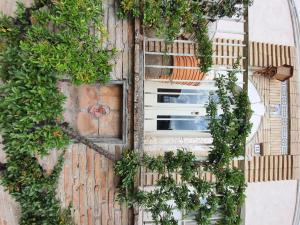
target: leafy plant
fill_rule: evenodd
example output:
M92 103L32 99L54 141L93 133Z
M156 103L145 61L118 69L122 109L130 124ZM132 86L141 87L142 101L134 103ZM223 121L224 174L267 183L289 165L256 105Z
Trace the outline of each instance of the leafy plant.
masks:
M217 212L221 214L221 219L216 223L222 225L238 225L241 221L239 212L245 198L245 188L246 188L243 170L236 168L232 168L231 163L234 158L244 155L244 147L251 128L250 117L252 113L246 91L237 88L236 83L236 74L238 70L236 63L234 67L236 70L231 71L226 75L220 75L216 80L217 89L216 94L218 98L212 95L207 108L207 115L209 119L209 128L213 139L211 151L208 156L208 160L203 162L198 162L196 156L191 152L185 150L179 149L176 154L173 152L166 152L163 156L153 157L145 154L140 158L137 152L131 151L126 151L121 159L117 163L115 169L117 175L120 176L119 191L119 201L128 203L130 206L137 205L150 212L156 224L174 225L179 223L174 217L175 210L179 210L187 215L193 213L195 221L200 225L207 225L211 224L210 218ZM140 167L144 167L160 175L154 190L148 191L134 189L134 183L136 176L138 176ZM213 182L208 182L197 175L199 168L212 174L217 180ZM178 183L174 178L174 173L178 173L182 181ZM221 107L221 113L218 112Z
M209 40L208 25L209 21L213 21L219 18L226 17L240 16L243 13L240 4L249 5L253 4L251 0L239 0L207 1L179 0L147 0L143 1L131 0L120 0L120 8L119 15L123 18L127 16L127 15L142 19L143 25L147 28L154 29L159 37L164 38L167 42L171 42L184 33L190 33L194 34L198 45L198 50L196 55L200 62L200 67L203 72L207 72L212 64L212 54L213 54L211 41Z
M176 154L173 152L166 152L164 156L157 157L153 157L145 154L142 159L138 157L137 153L133 151L126 151L121 159L117 163L115 167L116 175L120 176L121 180L119 187L118 199L122 202L126 202L132 206L136 204L141 206L146 210L151 212L152 217L157 224L173 225L178 224L173 214L175 210L179 210L184 211L188 214L198 210L197 217L198 221L202 221L216 210L217 200L214 189L214 185L197 177L195 173L197 166L196 158L194 154L184 150L178 149ZM157 182L157 186L151 191L134 190L134 180L138 173L138 167L145 167L151 169L152 172L157 173L160 177ZM180 186L172 176L176 171L181 177L181 181ZM201 203L201 200L210 202L210 205Z
M63 154L51 174L47 174L37 161L37 155L46 156L51 149L63 149L69 144L69 137L64 133L59 124L62 119L63 107L65 98L57 88L57 81L66 76L70 77L71 81L76 84L108 81L111 66L108 62L115 53L102 48L102 38L106 35L102 23L102 0L83 0L79 1L59 0L35 0L34 4L29 9L18 3L18 6L15 17L0 16L0 41L1 45L0 58L0 76L3 82L0 88L1 92L0 99L0 122L1 134L3 138L4 148L7 158L6 169L1 175L1 182L22 207L20 223L25 225L40 224L72 224L69 210L62 209L59 202L56 198L56 190L57 182L63 163ZM100 39L90 32L91 28L102 35Z

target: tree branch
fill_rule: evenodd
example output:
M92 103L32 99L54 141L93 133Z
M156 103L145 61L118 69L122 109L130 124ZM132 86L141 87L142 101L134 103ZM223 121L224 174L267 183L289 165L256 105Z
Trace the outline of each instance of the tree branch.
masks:
M114 154L113 154L107 150L97 145L93 142L91 141L87 138L81 135L70 127L69 128L68 123L61 123L60 126L63 132L69 136L69 137L74 139L79 142L87 146L105 157L113 162L116 162L116 158Z
M113 154L107 150L97 145L93 142L91 141L87 138L81 135L69 126L68 123L63 123L61 124L56 124L59 125L61 127L62 131L66 134L71 138L74 139L80 143L81 143L92 149L105 157L115 163L116 162L116 158L114 154ZM0 162L0 172L5 171L6 169L6 164ZM46 122L42 122L42 123L37 125L38 128L47 124ZM47 123L50 124L54 125L56 123L49 123L51 122ZM33 132L33 131L34 130L30 131Z

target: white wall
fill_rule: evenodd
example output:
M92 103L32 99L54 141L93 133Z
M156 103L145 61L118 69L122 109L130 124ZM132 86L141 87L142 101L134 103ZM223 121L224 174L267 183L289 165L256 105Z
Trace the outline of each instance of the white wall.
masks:
M254 3L252 7L250 7L249 14L249 18L250 40L254 41L267 42L278 44L289 45L294 45L293 31L291 18L289 9L288 0L254 0Z
M254 0L254 4L249 8L249 37L250 41L265 42L269 43L287 45L294 46L293 30L289 7L287 0ZM220 21L218 24L218 30L228 30L238 32L243 32L243 24L241 23L228 22ZM224 38L243 39L243 36L235 34L216 33L215 37ZM300 8L300 0L296 0L299 6Z
M245 225L292 225L293 219L296 200L297 181L279 181L275 182L251 183L248 186L246 193L247 196L246 201L246 208L245 215L246 213Z

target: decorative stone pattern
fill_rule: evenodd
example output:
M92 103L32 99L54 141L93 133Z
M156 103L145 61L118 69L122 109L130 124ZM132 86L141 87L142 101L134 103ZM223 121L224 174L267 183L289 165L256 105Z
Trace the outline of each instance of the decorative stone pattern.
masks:
M283 81L285 82L281 82L281 123L281 154L288 154L288 113L288 90L287 81Z
M262 100L267 109L267 111L261 122L260 128L253 138L248 142L247 149L247 155L251 157L255 155L253 151L254 149L254 145L262 143L263 155L275 155L288 154L289 144L288 129L288 122L289 118L288 109L288 91L287 82L282 82L267 78L260 75L254 74L251 78L256 87L262 96Z
M110 85L106 86L96 85L84 85L76 87L71 85L67 82L61 82L59 85L63 93L68 97L65 106L65 119L83 135L91 137L112 138L120 138L122 133L122 117L123 113L122 98L123 100L122 87L119 85ZM102 106L109 109L109 112L100 116L96 116L92 113L90 111L92 107Z

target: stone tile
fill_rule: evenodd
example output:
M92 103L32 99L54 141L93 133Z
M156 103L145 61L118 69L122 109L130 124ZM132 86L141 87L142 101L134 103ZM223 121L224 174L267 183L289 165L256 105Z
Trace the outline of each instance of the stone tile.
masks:
M99 136L102 137L114 137L116 138L121 137L122 129L122 123L120 113L117 111L111 111L110 114L107 115L100 118L99 119Z
M95 85L83 85L79 87L78 88L78 98L79 108L88 108L89 106L97 104L99 91L99 87Z
M100 88L99 95L102 96L119 97L123 96L122 95L122 87L119 85L110 85L106 86L101 86Z
M83 135L97 135L98 131L98 120L93 118L92 116L87 113L81 112L80 111L77 117L77 128L79 132Z
M108 138L113 137L117 138L121 137L122 131L122 115L123 93L121 85L110 85L106 86L94 85L82 85L77 87L73 85L67 83L59 83L58 87L67 97L66 103L65 103L64 120L68 122L75 128L79 131L80 134L87 136ZM95 118L90 114L87 111L90 106L96 105L97 104L101 104L109 106L111 110L108 115L101 116L100 118Z
M104 96L100 96L100 98L99 102L102 104L107 105L109 106L111 110L117 110L121 111L122 109L122 98L120 97Z

